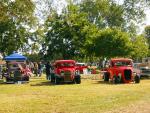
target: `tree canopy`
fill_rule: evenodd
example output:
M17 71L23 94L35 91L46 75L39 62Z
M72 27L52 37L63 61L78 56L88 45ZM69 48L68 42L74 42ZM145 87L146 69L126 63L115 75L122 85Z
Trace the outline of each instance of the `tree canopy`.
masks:
M144 9L141 5L146 3L143 1L139 1L127 0L120 4L113 0L94 0L96 1L90 0L81 0L81 2L69 2L68 6L65 8L61 14L59 14L55 10L48 18L45 24L48 30L45 39L45 46L43 50L46 51L46 56L50 55L52 57L57 58L59 55L59 58L67 59L79 56L82 57L86 56L93 57L91 56L104 57L131 56L132 58L134 52L132 51L137 51L134 44L133 40L137 33L137 24L142 22L145 16ZM143 44L143 47L145 48L148 46ZM147 50L144 54L146 55ZM141 43L146 43L142 41Z
M29 31L33 25L35 21L35 17L33 16L34 10L34 4L29 0L13 0L15 1L9 0L2 0L0 3L0 23L0 52L8 54L14 52L12 51L16 51L21 48L22 48L25 43L28 43L28 37Z
M145 0L122 0L122 3L118 0L72 0L66 1L67 5L66 6L62 6L63 10L61 12L57 10L57 4L54 4L54 0L47 1L45 0L41 2L39 0L35 1L27 0L2 0L0 3L0 47L1 53L9 54L13 51L18 50L27 53L31 52L37 55L42 55L38 58L55 59L68 59L94 57L120 57L124 56L140 58L147 55L148 51L149 41L149 25L145 29L145 38L142 34L138 36L137 30L139 25L142 24L145 17L144 9L149 7L150 2ZM40 5L42 8L42 3L45 3L43 10L38 8ZM39 15L43 15L43 17L37 17L37 12ZM40 24L44 21L44 24Z
M131 42L130 38L128 34L117 29L104 29L106 30L102 30L99 36L95 39L94 43L95 47L95 52L97 56L110 57L108 58L115 57L122 57L129 56L132 48Z

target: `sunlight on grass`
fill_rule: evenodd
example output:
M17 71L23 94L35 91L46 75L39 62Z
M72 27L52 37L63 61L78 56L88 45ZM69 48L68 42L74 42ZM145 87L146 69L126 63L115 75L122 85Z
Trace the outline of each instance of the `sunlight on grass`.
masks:
M114 85L109 83L105 83L99 80L83 79L81 84L70 84L54 85L50 83L51 82L45 80L45 77L39 78L38 77L34 78L32 77L30 83L26 84L0 84L0 94L1 98L0 103L0 113L95 113L106 112L118 107L127 107L125 106L132 104L130 103L135 103L135 104L141 101L146 102L150 102L150 80L142 80L140 84L126 84Z

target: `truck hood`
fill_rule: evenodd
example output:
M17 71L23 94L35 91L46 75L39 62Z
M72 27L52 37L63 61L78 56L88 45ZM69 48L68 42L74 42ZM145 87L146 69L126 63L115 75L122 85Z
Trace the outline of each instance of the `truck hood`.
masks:
M121 66L116 68L118 68L120 70L130 69L133 70L133 67Z
M61 71L71 71L71 72L76 70L73 68L62 68L58 70Z
M66 71L75 72L75 68L58 68L55 72L55 73L60 74L61 72L62 71Z

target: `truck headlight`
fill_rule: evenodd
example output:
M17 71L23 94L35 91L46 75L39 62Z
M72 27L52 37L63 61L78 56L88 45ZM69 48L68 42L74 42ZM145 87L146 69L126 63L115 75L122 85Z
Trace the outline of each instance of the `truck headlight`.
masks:
M136 76L138 74L135 72L133 72L133 76Z
M118 76L121 77L122 75L122 73L118 73Z
M62 76L64 76L64 71L62 70L60 74Z

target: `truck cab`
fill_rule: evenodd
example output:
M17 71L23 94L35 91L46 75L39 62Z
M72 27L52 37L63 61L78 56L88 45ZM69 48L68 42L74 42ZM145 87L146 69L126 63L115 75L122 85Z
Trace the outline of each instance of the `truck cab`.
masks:
M55 60L54 67L54 78L55 84L58 84L62 82L71 82L79 84L81 83L80 73L79 75L77 68L76 70L76 62L73 60L57 60L56 62Z

